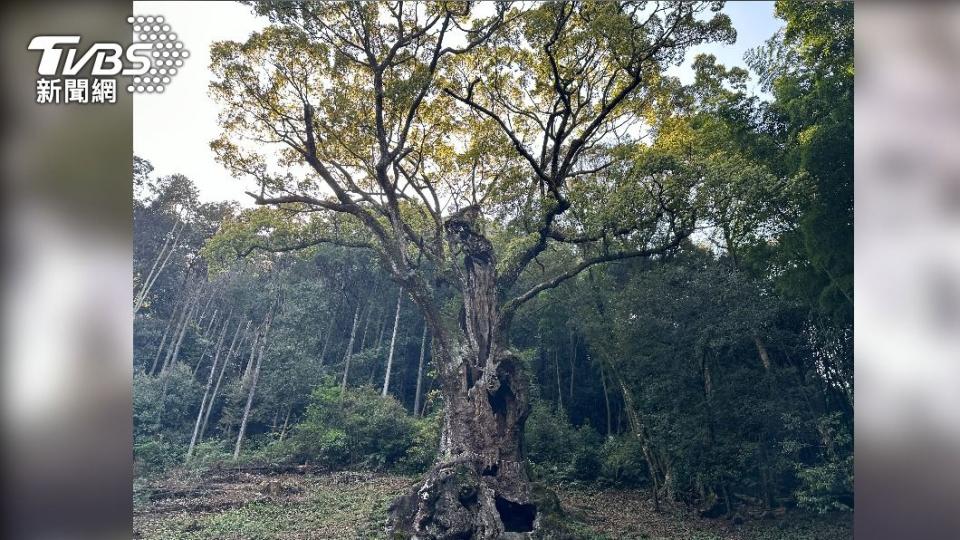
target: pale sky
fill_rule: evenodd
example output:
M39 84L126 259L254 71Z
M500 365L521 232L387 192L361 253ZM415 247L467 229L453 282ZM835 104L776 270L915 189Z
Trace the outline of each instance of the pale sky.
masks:
M208 86L211 81L209 49L213 42L224 40L241 41L267 24L266 19L255 16L249 6L230 2L134 1L134 15L163 15L191 55L162 94L136 94L134 98L134 153L152 163L158 175L183 174L194 181L204 202L234 200L247 207L252 203L244 191L253 188L252 180L235 178L215 160L208 143L218 135L218 106L208 95ZM684 65L672 68L669 72L687 83L693 77L688 64L697 54L707 52L716 55L719 62L729 67L736 65L746 68L743 57L747 50L761 44L780 28L784 22L774 17L773 2L728 2L724 10L730 16L738 34L737 42L733 46L712 44L695 47L689 51ZM754 80L750 90L756 90Z

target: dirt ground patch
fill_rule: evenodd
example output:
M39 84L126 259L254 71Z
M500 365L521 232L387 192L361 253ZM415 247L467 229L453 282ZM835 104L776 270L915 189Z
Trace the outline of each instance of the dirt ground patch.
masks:
M581 522L599 538L621 539L758 540L788 539L795 540L840 540L853 538L851 515L813 516L798 512L791 512L782 517L767 519L746 519L736 523L730 520L701 518L695 510L680 505L663 507L656 512L650 492L636 490L571 488L559 487L557 492L565 511L573 518Z
M407 476L361 472L343 472L312 474L267 474L256 472L221 471L201 476L175 476L143 486L138 490L134 516L134 539L225 539L264 540L385 538L386 509L392 499L416 479ZM749 520L735 525L731 521L700 518L695 512L679 507L656 512L647 492L641 491L606 489L602 490L563 486L555 488L568 518L576 522L586 538L605 539L766 540L781 539L838 540L852 538L851 515L811 516L793 512L777 519Z
M285 474L276 475L226 472L199 479L175 479L147 487L148 494L134 506L134 538L150 539L313 539L382 538L385 524L386 507L391 499L414 479L402 476L366 473L342 472L315 475Z

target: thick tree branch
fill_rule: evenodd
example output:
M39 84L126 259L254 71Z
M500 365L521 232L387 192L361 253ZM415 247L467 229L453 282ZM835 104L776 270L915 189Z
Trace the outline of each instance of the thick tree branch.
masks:
M468 96L461 96L446 87L443 92L456 100L482 113L495 121L509 138L511 142L520 155L530 164L537 176L545 182L550 183L550 179L545 173L535 158L524 145L517 135L506 123L502 118L493 111L472 99L472 92L468 92Z
M314 238L314 239L278 246L274 246L257 243L252 244L242 251L238 251L238 258L244 258L254 251L258 250L273 253L278 253L296 251L323 244L328 244L351 248L377 250L376 246L367 242L335 238Z
M605 254L586 259L575 266L549 280L539 283L520 295L506 302L501 309L505 320L509 320L520 306L532 299L545 290L553 288L574 277L583 271L593 266L603 263L634 258L648 257L666 253L675 249L689 236L690 230L676 233L670 242L653 248L634 250Z

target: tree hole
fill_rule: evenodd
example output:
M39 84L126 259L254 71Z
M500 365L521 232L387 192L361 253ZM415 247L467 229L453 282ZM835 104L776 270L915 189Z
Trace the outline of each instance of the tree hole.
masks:
M529 532L533 531L534 521L537 513L536 506L532 504L523 504L513 502L498 496L495 499L495 505L505 529L505 532Z
M495 414L501 417L507 415L508 405L509 405L508 401L511 396L511 393L508 382L502 379L500 386L489 398L491 408Z

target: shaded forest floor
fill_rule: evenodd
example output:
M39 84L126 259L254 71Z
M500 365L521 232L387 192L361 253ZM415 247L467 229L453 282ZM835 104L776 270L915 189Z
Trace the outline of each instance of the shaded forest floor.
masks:
M267 474L255 472L219 471L201 475L181 474L140 486L135 492L134 539L330 539L383 538L387 505L415 478L397 475L351 472L308 474ZM656 513L648 494L642 491L555 486L565 512L585 538L608 539L735 539L739 540L782 539L838 540L852 538L852 520L850 515L812 516L791 512L780 518L749 520L736 526L728 520L704 519L682 508Z

